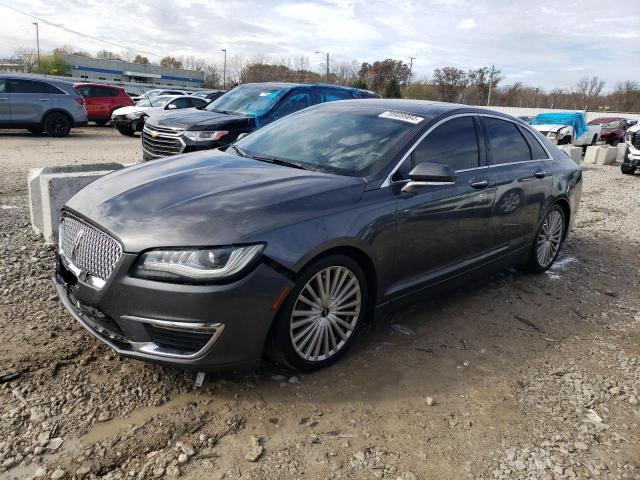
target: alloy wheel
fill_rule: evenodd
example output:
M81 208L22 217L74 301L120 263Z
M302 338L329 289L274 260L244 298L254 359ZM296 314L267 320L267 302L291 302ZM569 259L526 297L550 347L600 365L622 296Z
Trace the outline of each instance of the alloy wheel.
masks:
M303 359L310 362L319 362L332 357L344 347L356 328L362 309L362 292L360 283L353 271L343 266L331 266L321 270L311 277L299 294L295 302L289 323L290 336L295 352Z
M560 247L562 239L564 225L564 221L561 213L557 210L552 210L547 216L543 223L538 236L536 252L539 265L543 268L547 268L554 260Z

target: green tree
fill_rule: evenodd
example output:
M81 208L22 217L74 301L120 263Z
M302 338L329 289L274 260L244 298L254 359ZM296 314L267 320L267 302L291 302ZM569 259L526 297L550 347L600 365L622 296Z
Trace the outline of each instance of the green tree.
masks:
M400 60L386 59L382 61L376 61L371 64L364 62L361 67L358 74L359 78L366 82L367 88L379 93L385 89L387 83L391 78L395 78L399 85L406 84L409 74L409 66Z
M433 80L433 84L438 94L440 100L448 102L460 101L461 95L467 85L468 81L466 74L464 71L455 67L444 67L443 69L434 69Z
M400 83L396 77L391 77L386 83L383 96L386 98L401 98L401 94Z
M71 66L65 59L58 55L52 53L50 54L41 55L39 65L37 63L34 71L35 73L51 75L66 76L71 76Z

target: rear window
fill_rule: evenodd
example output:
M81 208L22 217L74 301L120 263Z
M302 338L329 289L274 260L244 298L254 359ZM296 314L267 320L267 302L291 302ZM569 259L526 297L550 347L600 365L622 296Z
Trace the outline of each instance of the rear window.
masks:
M531 148L531 159L545 159L550 158L539 142L532 133L525 128L520 129L527 140Z
M10 93L36 93L59 94L64 94L64 92L57 87L46 82L32 80L16 79L7 79L7 91Z
M484 117L483 120L486 126L489 138L492 161L493 164L503 164L531 160L531 153L527 143L517 127L511 122L488 117Z

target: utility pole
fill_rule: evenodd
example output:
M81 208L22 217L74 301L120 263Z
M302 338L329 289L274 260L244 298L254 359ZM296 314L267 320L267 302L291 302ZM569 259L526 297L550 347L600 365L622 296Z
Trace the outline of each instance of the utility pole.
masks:
M410 86L411 79L412 73L412 68L413 60L417 59L415 58L417 57L410 57L410 64L409 73L407 81L407 86L405 94L405 98L407 95L409 86Z
M494 66L492 63L492 65L489 77L489 89L487 101L487 106L490 106L493 84Z
M42 69L41 68L40 57L39 36L39 26L38 22L32 22L34 26L35 24L36 30L37 52L37 58L38 70Z
M329 83L329 52L326 52L326 83ZM317 54L321 54L323 52L318 51L314 52Z
M223 73L223 90L226 90L226 77L227 57L227 50L225 49L221 49L222 52L224 52L224 56Z

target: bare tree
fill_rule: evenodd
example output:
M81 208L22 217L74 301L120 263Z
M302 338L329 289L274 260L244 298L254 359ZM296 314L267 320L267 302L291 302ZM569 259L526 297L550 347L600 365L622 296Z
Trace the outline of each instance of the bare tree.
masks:
M605 85L605 81L600 79L597 75L592 77L584 77L579 80L574 87L573 94L575 98L575 107L587 110L591 107L594 107Z

